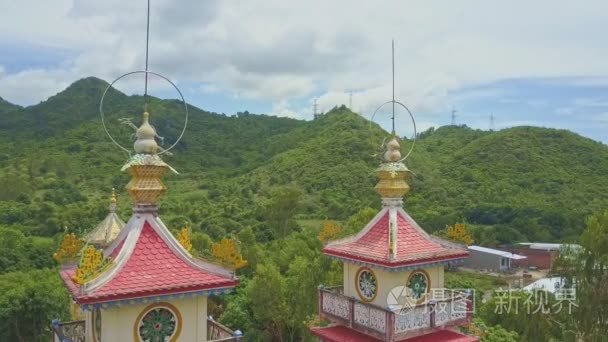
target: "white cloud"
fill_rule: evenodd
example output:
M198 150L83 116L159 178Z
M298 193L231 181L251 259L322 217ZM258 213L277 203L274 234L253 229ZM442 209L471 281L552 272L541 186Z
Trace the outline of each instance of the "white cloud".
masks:
M283 100L273 105L272 111L270 114L283 117L287 117L299 119L303 119L302 118L301 114L291 109L290 108L289 103L285 100Z
M251 98L273 104L273 112L310 117L310 110L290 108L300 99L318 96L321 110L328 110L335 105L348 104L348 92L353 91L353 108L368 116L381 103L390 98L390 38L396 38L396 97L422 116L421 121L436 122L424 113L450 107L449 96L456 90L505 78L587 76L578 80L586 84L605 81L608 69L605 57L608 53L603 34L608 3L601 1L588 1L585 5L562 3L547 0L534 2L438 1L390 1L385 3L341 1L179 1L152 1L150 68L187 84L199 83L201 92L222 92L238 98ZM0 96L21 104L33 104L52 95L77 78L92 75L109 80L127 71L142 69L144 64L145 2L62 0L49 2L0 0L3 10L0 16L0 41L21 41L36 45L58 47L72 51L67 60L52 68L0 73Z

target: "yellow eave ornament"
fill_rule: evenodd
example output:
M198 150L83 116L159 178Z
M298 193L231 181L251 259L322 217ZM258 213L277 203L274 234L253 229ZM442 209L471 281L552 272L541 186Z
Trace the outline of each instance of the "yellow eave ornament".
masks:
M92 245L87 245L82 251L80 260L76 269L75 275L73 279L77 284L82 285L88 282L96 277L109 267L111 263L110 259L105 257L102 250L96 248Z
M177 239L180 244L189 252L191 251L192 247L189 225L187 223L180 231L178 234Z
M61 243L57 250L53 255L53 258L59 263L64 263L68 261L74 260L77 258L78 254L82 247L83 241L74 234L73 233L65 234Z

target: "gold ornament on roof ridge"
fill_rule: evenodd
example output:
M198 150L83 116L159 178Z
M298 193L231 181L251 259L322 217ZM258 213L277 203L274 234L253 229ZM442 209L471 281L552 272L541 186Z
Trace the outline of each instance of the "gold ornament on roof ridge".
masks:
M189 253L192 249L191 237L189 225L187 222L184 227L179 231L177 238L178 241Z
M112 188L111 193L111 197L110 201L112 204L116 204L117 202L117 198L115 190L115 188Z
M83 241L73 233L65 234L60 245L56 251L53 255L53 258L59 263L63 263L67 261L74 260L76 259L83 245Z
M103 250L95 248L93 245L88 245L81 251L81 258L76 269L76 272L73 279L77 284L82 285L94 279L111 265L111 259L104 257Z

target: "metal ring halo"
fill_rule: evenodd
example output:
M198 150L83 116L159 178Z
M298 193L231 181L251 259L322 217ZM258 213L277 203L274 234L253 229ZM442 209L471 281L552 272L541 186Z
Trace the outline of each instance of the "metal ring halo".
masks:
M138 70L130 72L124 74L115 79L108 85L104 91L100 101L99 108L100 113L103 127L106 133L113 143L121 149L131 155L131 150L127 149L118 143L112 136L108 130L105 121L105 115L103 109L103 105L105 97L109 89L113 87L114 84L123 78L130 75L143 73L146 74L151 74L161 78L170 83L173 87L178 93L184 105L185 117L184 126L177 140L168 148L156 154L160 155L168 152L175 147L182 138L184 134L187 127L188 119L188 109L187 104L183 95L179 88L172 81L166 77L162 75L155 72L143 70Z
M402 161L409 157L409 156L412 152L415 145L417 133L416 127L416 123L413 115L407 106L406 106L402 103L398 101L392 100L390 100L380 105L374 112L370 119L370 130L371 128L371 124L375 121L373 121L375 116L380 109L386 105L390 103L394 103L399 105L406 110L409 115L411 119L413 124L414 134L411 147L410 148L407 154L402 158L398 161Z

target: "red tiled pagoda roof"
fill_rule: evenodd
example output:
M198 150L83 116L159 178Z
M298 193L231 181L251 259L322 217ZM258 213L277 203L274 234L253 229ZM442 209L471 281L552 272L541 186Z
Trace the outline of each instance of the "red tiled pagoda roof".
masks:
M61 276L72 295L79 304L90 304L140 298L195 292L215 289L234 288L238 282L235 278L222 274L212 272L185 260L176 253L151 225L146 219L135 243L130 249L127 245L125 236L110 254L114 260L119 259L121 254L130 253L127 260L116 267L120 267L107 281L91 291L82 292L79 285L72 280L75 273L75 268L61 270Z
M325 246L323 250L324 254L352 261L362 262L385 267L399 267L460 259L468 257L468 251L464 247L432 237L422 230L400 207L397 211L396 250L396 255L393 259L389 255L389 210L385 209L381 212L371 221L371 225L358 234L350 238L336 241Z
M323 328L315 328L311 329L312 333L323 341L328 342L381 342L382 340L369 336L350 328L341 325ZM431 332L431 333L415 337L399 340L399 342L476 342L480 340L477 337L473 336L464 335L454 331L445 329Z

